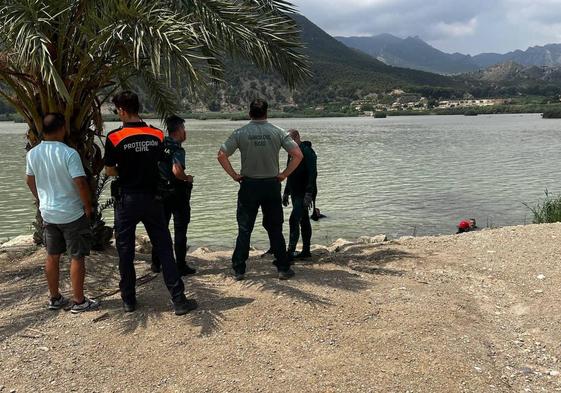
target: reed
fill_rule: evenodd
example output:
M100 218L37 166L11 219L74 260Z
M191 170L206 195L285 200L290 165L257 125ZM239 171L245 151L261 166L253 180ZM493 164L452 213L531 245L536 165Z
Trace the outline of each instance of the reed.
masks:
M533 223L537 224L542 223L548 223L561 222L561 195L552 195L546 188L545 192L545 197L543 200L539 200L533 207L526 203L522 203L533 213Z

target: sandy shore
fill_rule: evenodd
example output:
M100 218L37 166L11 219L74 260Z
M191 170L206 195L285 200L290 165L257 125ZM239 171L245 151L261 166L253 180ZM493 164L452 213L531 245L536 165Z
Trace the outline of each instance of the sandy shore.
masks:
M173 315L161 277L149 272L148 255L139 253L137 266L139 310L125 316L117 293L118 271L115 249L93 255L88 262L87 293L102 300L102 310L81 315L45 310L47 295L43 274L44 250L22 249L0 253L0 392L71 392L434 392L516 392L561 391L561 320L561 223L502 228L452 236L411 238L382 242L366 238L353 242L339 241L331 246L316 246L313 259L295 264L296 278L286 282L279 282L269 259L260 259L258 249L252 252L246 281L236 282L230 277L229 253L199 249L190 254L190 262L198 268L198 274L185 280L190 295L198 299L201 309L181 318ZM63 289L68 294L67 266L65 262Z

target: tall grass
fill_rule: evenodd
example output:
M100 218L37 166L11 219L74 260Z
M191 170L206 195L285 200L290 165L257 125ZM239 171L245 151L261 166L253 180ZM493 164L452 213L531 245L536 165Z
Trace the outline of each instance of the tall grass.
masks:
M537 224L542 223L548 223L561 222L561 195L551 195L547 189L545 191L545 197L543 200L539 200L535 206L531 206L526 203L522 203L533 213L533 223Z

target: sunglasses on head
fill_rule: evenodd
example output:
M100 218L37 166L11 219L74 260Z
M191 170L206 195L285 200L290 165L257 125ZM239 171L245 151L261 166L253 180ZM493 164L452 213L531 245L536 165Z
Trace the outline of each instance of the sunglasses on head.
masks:
M112 113L114 113L116 116L118 113L118 108L114 107L111 109Z

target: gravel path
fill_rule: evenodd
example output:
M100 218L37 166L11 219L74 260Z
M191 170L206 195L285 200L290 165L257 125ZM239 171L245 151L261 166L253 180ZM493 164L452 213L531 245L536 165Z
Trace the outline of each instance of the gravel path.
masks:
M0 254L0 392L71 392L488 392L560 392L561 324L561 223L502 228L452 236L415 238L369 243L377 239L364 238L355 242L339 241L327 247L316 246L313 259L296 264L297 277L287 282L277 281L270 259L260 259L258 251L252 252L246 281L236 282L230 277L229 253L198 249L189 257L200 273L185 280L189 293L200 302L200 309L183 317L174 316L161 277L149 273L146 254L139 254L137 268L139 309L134 314L123 314L117 289L118 271L115 250L93 255L88 262L87 292L102 299L101 310L81 315L45 310L47 296L42 267L44 255L42 250ZM65 265L63 289L68 294L67 263Z

